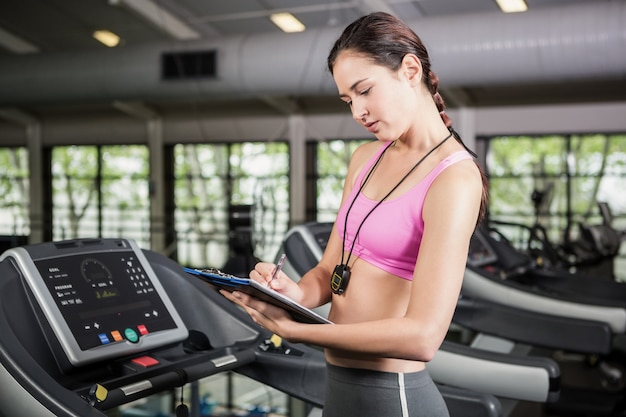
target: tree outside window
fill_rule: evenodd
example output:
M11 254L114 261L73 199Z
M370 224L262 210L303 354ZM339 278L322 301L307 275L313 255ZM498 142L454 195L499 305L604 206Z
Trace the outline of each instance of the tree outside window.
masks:
M148 187L149 179L148 154L147 147L139 145L118 145L114 146L69 146L55 147L52 151L52 240L60 240L93 237L121 237L134 239L141 247L149 247L149 233L150 227Z
M498 222L520 224L527 228L511 227L502 224L498 227L519 249L528 249L529 240L528 229L539 227L546 231L548 242L557 247L572 248L583 238L580 225L599 225L604 221L598 203L606 203L612 214L612 227L619 232L626 230L626 194L620 191L626 189L626 135L587 134L582 135L502 136L480 139L487 142L486 170L489 177L489 191L490 195L489 218ZM614 270L616 279L626 281L626 245L622 245L620 254L616 259Z
M0 148L0 235L9 236L27 236L30 234L29 209L29 186L28 153L25 147L17 147L13 148Z
M246 142L223 144L176 145L174 149L174 161L175 219L179 262L185 266L222 268L233 254L230 243L229 214L233 206L250 206L251 246L255 257L263 260L272 261L288 228L289 222L289 146L283 142Z

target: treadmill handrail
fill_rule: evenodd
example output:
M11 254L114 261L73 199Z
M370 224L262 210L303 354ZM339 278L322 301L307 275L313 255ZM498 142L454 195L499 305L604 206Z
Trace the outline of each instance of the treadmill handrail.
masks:
M544 402L557 401L560 390L560 369L557 363L550 358L514 355L477 349L445 340L433 360L427 363L427 368L433 379L440 383L491 394L511 399Z
M610 327L613 333L621 334L626 332L626 308L593 305L553 298L545 294L532 292L521 288L515 287L505 281L497 282L470 267L466 267L462 287L462 294L470 297L539 313L585 320L592 320L607 323Z
M604 322L559 316L531 311L508 306L493 302L466 297L461 297L457 303L453 321L462 326L480 332L532 345L581 353L608 354L612 348L612 332L608 324Z

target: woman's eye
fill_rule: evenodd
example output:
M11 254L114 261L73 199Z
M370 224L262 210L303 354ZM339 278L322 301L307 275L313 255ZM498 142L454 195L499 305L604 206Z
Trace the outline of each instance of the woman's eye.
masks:
M370 92L371 88L371 87L360 91L359 95L366 95Z

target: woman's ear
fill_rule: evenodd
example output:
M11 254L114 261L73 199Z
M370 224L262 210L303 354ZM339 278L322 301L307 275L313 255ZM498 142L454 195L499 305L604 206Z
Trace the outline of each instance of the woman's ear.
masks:
M422 78L422 67L421 62L417 56L409 53L404 56L402 60L401 66L401 70L407 79L412 85L416 85L421 82Z

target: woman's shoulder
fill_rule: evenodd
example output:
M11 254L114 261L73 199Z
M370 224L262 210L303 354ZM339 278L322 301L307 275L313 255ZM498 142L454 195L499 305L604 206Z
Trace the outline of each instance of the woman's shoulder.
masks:
M445 190L446 195L451 196L457 196L461 197L467 193L472 193L482 189L483 181L481 171L474 158L466 152L457 152L444 159L445 163L440 162L441 169L431 187L433 190Z
M375 141L367 142L358 146L353 153L351 159L351 164L358 165L363 165L380 153L384 147L385 147L390 143L377 140L373 140Z

